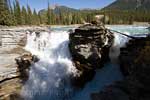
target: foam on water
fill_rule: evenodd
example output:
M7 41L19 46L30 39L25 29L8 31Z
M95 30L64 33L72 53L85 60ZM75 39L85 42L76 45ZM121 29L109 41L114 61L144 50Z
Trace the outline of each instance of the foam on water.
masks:
M26 83L22 91L22 95L28 100L64 100L68 99L72 93L72 89L70 85L69 79L70 75L75 75L77 70L76 69L72 64L71 59L71 57L68 48L69 33L62 31L56 31L51 33L44 32L37 36L35 32L31 34L28 34L27 44L25 48L33 54L37 55L40 59L40 61L31 66L30 74L29 75L29 79Z
M78 73L77 72L76 68L72 65L70 53L68 49L69 37L67 30L71 28L63 28L59 27L61 28L54 28L55 31L53 31L50 33L45 32L41 33L40 32L40 36L36 35L36 33L28 34L26 49L27 50L36 55L40 58L40 61L31 66L31 68L29 78L24 87L23 86L22 95L28 100L90 100L90 94L94 92L98 92L104 88L104 87L122 79L122 75L119 68L118 63L117 65L116 60L120 52L120 47L124 46L125 44L128 40L128 38L119 34L115 34L115 38L113 46L111 47L110 54L111 62L106 63L104 67L101 69L97 70L96 74L92 81L87 83L83 89L78 91L74 90L72 86L70 84L70 80L69 80L71 75L75 75ZM136 35L140 33L148 33L146 32L145 27L125 26L107 26L107 27L124 33L130 35Z
M96 71L96 74L92 81L86 84L83 90L79 91L75 95L72 100L91 100L90 98L90 94L93 93L97 92L97 93L101 91L106 86L113 84L115 82L123 79L123 77L118 64L118 57L120 53L120 48L126 45L124 44L130 39L126 37L116 33L114 37L114 42L111 48L110 49L110 56L109 54L111 61L107 63L106 63L102 69ZM135 36L139 35L145 36L148 32L145 27L143 27L137 26L139 27L131 26L107 26L108 28L122 32L125 34ZM138 29L139 31L136 30ZM144 32L144 35L143 34Z

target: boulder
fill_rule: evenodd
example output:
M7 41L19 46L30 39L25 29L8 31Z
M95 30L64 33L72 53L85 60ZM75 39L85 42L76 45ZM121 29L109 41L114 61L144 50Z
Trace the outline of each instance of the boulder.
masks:
M83 82L90 80L94 76L95 70L95 69L103 67L104 62L108 60L109 58L109 49L111 46L113 42L114 38L113 34L101 24L95 23L97 22L92 22L92 24L86 24L79 27L73 31L70 31L70 35L69 39L70 39L69 47L72 57L74 64L78 70L80 70L82 74L81 73L80 79L81 79L79 84L85 83Z
M30 68L31 64L32 64L39 61L39 58L37 56L33 55L30 53L26 53L21 56L15 59L16 62L18 66L17 67L18 71L20 74L21 79L24 81L26 81L28 78Z

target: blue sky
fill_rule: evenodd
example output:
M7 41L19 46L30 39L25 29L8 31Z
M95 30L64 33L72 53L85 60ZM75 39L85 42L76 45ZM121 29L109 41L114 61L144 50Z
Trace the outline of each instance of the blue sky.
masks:
M54 4L69 6L67 7L78 8L76 9L81 8L101 8L113 2L114 1L116 0L114 0L19 0L20 4L22 5L26 5L27 3L27 1L29 2L28 3L33 10L34 8L38 11L44 8L47 8L47 2L49 1L50 3L50 5L56 5Z

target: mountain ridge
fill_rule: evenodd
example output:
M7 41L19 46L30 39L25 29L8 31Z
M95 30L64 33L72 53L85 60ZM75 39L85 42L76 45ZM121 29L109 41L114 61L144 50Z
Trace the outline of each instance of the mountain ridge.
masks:
M117 0L115 1L109 5L103 8L102 10L142 10L149 11L150 9L150 5L149 7L150 3L150 0Z

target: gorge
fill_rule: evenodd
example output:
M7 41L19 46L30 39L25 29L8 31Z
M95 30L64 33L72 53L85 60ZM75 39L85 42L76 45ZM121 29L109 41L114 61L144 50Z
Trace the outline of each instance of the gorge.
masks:
M94 92L98 92L104 89L104 87L112 84L123 79L123 76L120 70L118 62L118 57L120 53L120 47L124 46L124 45L128 40L129 39L119 34L115 34L114 39L114 41L110 49L110 54L107 56L111 59L106 61L101 68L97 69L96 68L95 74L91 80L91 81L86 82L82 88L77 88L74 86L72 86L72 80L71 82L72 77L79 77L81 73L80 72L74 65L72 61L73 57L69 50L68 46L70 42L69 39L69 34L68 30L73 28L71 27L57 27L51 29L51 32L41 31L28 31L27 38L27 42L25 48L28 51L35 55L39 58L39 61L35 63L32 63L30 67L28 80L25 83L21 90L21 96L26 100L42 100L40 99L49 100L80 100L85 99L90 100L90 95ZM138 34L143 34L148 33L148 32L145 27L129 26L105 26L108 28L113 29L135 36L142 36ZM83 77L88 78L88 75ZM78 31L74 31L72 32L76 32ZM75 28L76 30L76 27L72 27Z

